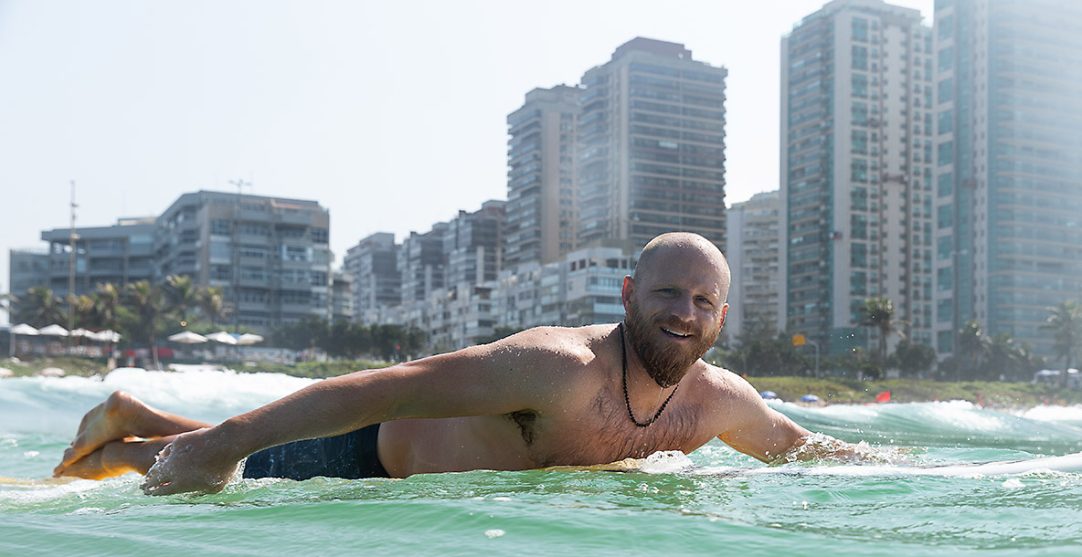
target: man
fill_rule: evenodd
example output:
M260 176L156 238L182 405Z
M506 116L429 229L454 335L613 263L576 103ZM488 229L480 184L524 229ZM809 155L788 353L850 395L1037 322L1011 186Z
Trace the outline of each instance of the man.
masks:
M730 277L726 260L712 243L695 234L673 233L657 237L644 248L633 276L625 278L621 294L627 317L622 324L565 328L545 327L532 329L495 342L373 371L359 372L318 382L281 399L213 426L153 409L120 392L87 414L55 474L100 478L133 470L146 474L143 490L151 495L221 490L244 458L250 455L244 476L310 477L316 475L350 477L391 476L479 469L514 470L561 465L598 465L672 449L690 453L715 437L762 461L773 461L803 445L811 433L765 405L753 387L736 375L699 359L715 341L725 321Z

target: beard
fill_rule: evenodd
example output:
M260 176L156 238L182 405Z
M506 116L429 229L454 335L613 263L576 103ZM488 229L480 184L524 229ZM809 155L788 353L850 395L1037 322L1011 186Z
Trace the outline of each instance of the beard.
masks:
M637 303L631 299L625 320L629 343L643 364L647 372L660 387L666 388L676 384L683 378L690 366L703 356L716 340L720 330L704 331L694 327L687 328L684 324L674 320L656 321L647 316L641 315ZM658 327L668 325L677 330L686 330L693 335L693 341L685 346L679 342L668 342L659 335L666 335Z

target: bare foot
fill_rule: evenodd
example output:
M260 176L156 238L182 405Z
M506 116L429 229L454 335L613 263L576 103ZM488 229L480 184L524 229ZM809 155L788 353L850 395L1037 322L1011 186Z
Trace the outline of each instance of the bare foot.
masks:
M156 455L170 442L164 438L151 441L143 441L127 442L119 441L109 442L99 449L87 455L68 466L62 471L62 475L89 479L100 480L132 472L143 474L154 464Z
M75 438L63 454L62 461L53 471L54 477L66 475L66 469L81 459L90 455L110 442L121 440L132 434L127 428L126 419L132 414L133 407L145 405L124 391L116 391L103 402L88 412L82 419Z

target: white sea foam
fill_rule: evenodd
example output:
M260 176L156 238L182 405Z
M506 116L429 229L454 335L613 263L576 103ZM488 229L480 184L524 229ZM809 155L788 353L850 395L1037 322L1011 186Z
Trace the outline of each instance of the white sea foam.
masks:
M693 468L694 464L685 454L679 451L660 451L650 455L642 461L639 470L643 472L656 474L682 472Z
M83 414L114 391L125 390L153 406L210 422L216 422L259 406L310 384L313 380L272 373L238 373L207 368L192 367L178 372L148 371L136 368L118 368L103 378L68 377L60 378L35 377L7 380L0 384L0 423L6 431L14 431L71 434Z
M1082 473L1082 452L1063 456L1036 458L1018 461L922 467L918 466L870 465L807 466L802 464L742 469L728 466L716 467L703 467L690 471L695 475L721 476L774 474L808 476L878 477L883 476L920 476L977 478L989 476L1010 476L1047 473Z
M1076 405L1074 406L1038 406L1018 413L1019 416L1031 420L1049 422L1071 422L1082 423L1082 406Z

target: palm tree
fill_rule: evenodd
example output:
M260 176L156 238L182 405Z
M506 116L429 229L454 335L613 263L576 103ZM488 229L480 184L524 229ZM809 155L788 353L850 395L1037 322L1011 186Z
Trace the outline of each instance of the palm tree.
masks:
M68 298L74 309L74 323L76 327L83 328L95 328L99 326L94 299L88 295L80 295Z
M2 293L0 296L0 311L3 311L9 314L9 322L13 321L10 316L11 316L11 310L15 297L10 293Z
M13 322L24 322L39 328L52 324L64 322L66 317L66 313L61 301L50 288L42 286L29 288L25 296L21 297L14 306L14 317Z
M183 328L187 328L189 312L199 305L199 289L194 285L190 276L182 275L172 275L167 277L165 289L166 313L175 314L179 321L179 325Z
M878 329L879 333L877 355L879 365L884 365L887 357L887 338L893 332L901 333L895 329L893 302L885 297L873 297L865 300L864 305L861 309L862 315L860 326Z
M121 291L112 283L99 284L92 296L94 303L94 313L97 319L97 325L106 329L115 330L120 328L120 324L124 319L126 309L123 305Z
M1051 332L1053 336L1053 346L1057 356L1064 359L1064 372L1061 376L1061 386L1066 386L1068 373L1075 355L1082 349L1082 307L1076 301L1068 300L1056 306L1048 308L1049 314L1041 328Z
M137 337L141 340L146 340L150 346L153 363L156 369L160 369L156 342L158 330L162 325L165 304L162 292L158 287L144 280L128 284L124 290L124 298L125 304L131 311L132 326L129 330L133 337Z
M225 318L224 303L224 295L221 287L209 287L199 289L197 293L196 300L198 306L204 318L209 319L212 330L217 322Z
M958 332L958 351L959 359L957 371L962 371L964 365L970 366L969 372L971 377L975 377L985 365L991 352L991 341L983 332L979 323L972 319L964 325Z

